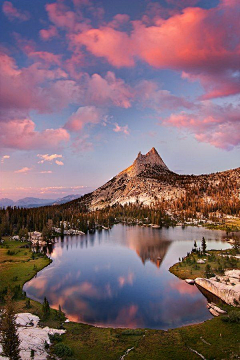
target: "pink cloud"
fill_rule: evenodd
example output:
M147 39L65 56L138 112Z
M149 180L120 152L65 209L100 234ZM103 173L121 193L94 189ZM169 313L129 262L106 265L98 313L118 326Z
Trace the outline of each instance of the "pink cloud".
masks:
M74 140L72 145L74 152L84 151L89 151L93 150L93 144L92 142L87 139L89 139L89 135L87 134L82 134L81 137L79 137Z
M172 94L167 90L159 89L158 84L152 81L147 80L143 80L137 84L135 88L135 93L136 91L135 97L142 106L157 110L171 109L175 109L183 107L186 108L190 108L194 107L193 103L187 100L183 97L179 97Z
M216 8L204 9L197 7L188 7L166 19L159 17L149 27L142 21L132 21L133 30L129 33L112 28L108 25L90 29L77 34L71 38L72 44L85 46L87 50L95 56L104 58L114 67L134 66L137 58L143 61L156 68L183 71L194 79L201 82L207 92L212 81L215 85L211 85L210 96L219 96L217 89L220 83L224 84L225 90L220 92L220 96L232 94L239 91L237 84L239 80L239 41L240 37L239 18L240 3L234 0L230 1L222 0Z
M48 3L45 7L48 14L49 20L58 28L65 30L69 32L73 32L86 30L89 26L90 21L88 19L84 18L79 8L77 11L72 11L69 7L64 4L63 2L58 1L54 3ZM95 8L96 12L98 8L94 7L93 6L93 10Z
M78 44L85 45L88 51L94 55L98 57L102 57L107 59L112 65L118 68L124 66L134 66L134 50L132 47L132 42L130 37L126 33L115 30L110 27L102 27L99 29L91 29L84 32L76 35L71 38L71 40L74 44Z
M1 161L2 165L5 161L5 160L10 158L10 156L8 155L4 155L5 156L2 156Z
M87 78L86 85L86 102L92 104L96 105L117 106L125 108L131 107L131 101L134 96L133 90L121 79L117 78L113 72L108 71L105 77L102 77L98 74L94 74L90 77Z
M39 34L42 40L47 41L52 39L53 38L58 36L58 31L56 27L52 25L47 29L41 29L39 32Z
M61 2L57 2L55 3L50 3L46 4L45 8L48 13L49 18L56 26L66 28L72 29L76 21L76 15L73 11L68 11L68 8Z
M32 168L24 167L19 170L16 170L15 173L26 173L30 171L31 169Z
M43 61L45 64L52 65L61 65L61 55L57 55L49 52L43 51L33 51L28 54L28 56L31 58L35 59L39 61ZM63 73L62 75L65 77L67 77L67 75Z
M86 107L81 107L70 117L65 125L65 128L71 131L78 131L82 130L85 125L90 124L97 124L101 122L103 118L103 112L101 109L97 108L94 106L84 106Z
M3 12L7 17L10 21L12 21L16 19L20 21L26 21L30 19L30 15L29 12L25 11L21 11L14 7L12 3L9 1L4 1L2 8Z
M127 24L128 22L129 24L130 19L129 15L125 14L119 14L115 15L112 21L108 23L108 27L109 26L113 28L118 29Z
M60 166L63 166L64 165L63 161L56 160L55 163Z
M60 154L51 154L53 155L45 154L39 154L36 156L40 158L40 162L39 160L38 163L43 164L41 163L48 162L52 163L53 161L58 165L64 165L64 163L63 162L58 160L58 159L64 157Z
M113 131L119 133L117 132L121 132L125 134L125 135L129 135L130 133L128 126L128 125L123 126L119 126L116 122L115 124L115 129L114 127Z
M40 171L41 174L51 174L53 172L51 171Z
M185 130L195 134L196 139L201 142L206 142L216 147L227 150L231 150L236 146L240 146L240 124L239 107L235 107L231 105L220 106L207 102L199 106L199 110L193 113L182 112L177 114L173 114L162 121L162 125L170 126Z
M55 129L46 129L40 132L35 130L35 123L31 119L25 118L27 119L14 119L7 122L1 121L0 124L0 146L4 148L13 148L23 150L39 149L50 148L56 148L60 146L60 145L69 141L70 137L66 129L61 128Z
M46 52L36 52L32 53L34 58L35 56L39 60L26 68L19 69L14 59L5 53L1 52L0 55L0 80L1 84L0 93L0 104L3 109L15 109L27 111L33 109L39 112L51 112L56 108L60 109L64 107L73 99L72 102L76 101L76 88L77 86L75 82L67 79L67 74L59 67L51 67L60 61L59 57L53 54ZM62 83L65 79L66 83Z

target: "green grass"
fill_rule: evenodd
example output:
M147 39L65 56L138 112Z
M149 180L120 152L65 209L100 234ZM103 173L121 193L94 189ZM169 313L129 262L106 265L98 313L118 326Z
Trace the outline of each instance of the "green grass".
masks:
M148 359L151 360L159 359L164 360L174 360L199 359L199 356L190 350L190 348L195 350L200 353L207 359L239 359L238 355L240 350L239 343L239 324L224 323L220 318L215 318L200 324L193 325L167 331L143 329L134 330L103 328L99 328L88 325L75 323L69 323L65 325L67 332L63 335L62 342L71 348L73 352L72 359L79 360L90 360L100 359L113 360L118 359L125 353L127 349L134 348L127 356L126 359L144 360Z
M236 255L236 251L233 249L229 249L224 251L218 250L211 250L206 252L212 256L205 255L201 256L197 255L199 254L192 253L188 256L187 256L181 261L177 263L170 267L169 271L181 279L194 279L198 277L206 277L205 272L206 265L208 264L211 266L212 272L216 275L222 275L221 269L226 269L240 268L240 261L235 259L235 261L230 258L222 257L221 254L230 255ZM197 259L206 259L206 264L197 264Z
M7 286L12 288L18 285L23 286L25 282L29 281L33 277L37 274L37 272L47 266L51 261L48 257L37 254L33 260L30 248L23 247L29 244L26 242L12 241L7 238L3 238L5 239L4 245L0 245L0 271L1 275L0 290L1 293Z

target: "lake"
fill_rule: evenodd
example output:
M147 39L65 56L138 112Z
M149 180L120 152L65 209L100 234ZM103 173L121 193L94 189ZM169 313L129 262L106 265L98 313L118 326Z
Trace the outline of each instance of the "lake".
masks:
M46 296L52 308L58 309L59 304L69 320L107 327L118 327L164 329L173 328L206 320L212 317L206 307L207 301L198 288L187 284L173 275L168 270L179 258L184 256L192 249L194 241L200 246L203 235L207 242L207 249L225 249L230 247L228 243L223 240L225 232L209 230L199 227L188 227L184 229L180 227L155 229L149 227L129 226L118 224L111 229L81 236L64 237L64 239L57 239L49 255L53 261L50 265L38 273L37 276L24 285L24 289L29 297L40 302Z

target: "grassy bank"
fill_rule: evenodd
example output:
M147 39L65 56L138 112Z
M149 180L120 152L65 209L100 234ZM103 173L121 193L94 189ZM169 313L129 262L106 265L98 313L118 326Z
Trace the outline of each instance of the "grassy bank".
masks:
M126 359L147 359L151 360L158 359L174 360L199 359L199 356L191 350L197 351L207 359L237 359L239 352L239 341L237 335L239 331L239 324L233 323L225 323L218 317L204 323L166 331L145 329L141 330L118 329L106 328L99 328L88 325L76 323L65 323L64 326L67 330L66 334L59 339L55 340L49 352L54 353L54 347L61 343L72 350L72 356L63 356L62 359L83 360L94 359L115 360L120 359L127 349L133 348L126 357ZM24 283L34 276L37 272L50 263L48 258L39 254L33 258L31 250L25 247L27 243L5 240L5 244L0 246L0 266L1 276L0 291L4 292L7 286L14 288L20 286L21 290ZM42 308L40 304L31 300L31 308L26 308L26 298L15 297L16 312L30 312L42 317ZM62 325L55 310L52 310L48 319L42 320L42 324L57 328Z
M0 245L0 271L1 275L0 290L2 293L7 286L11 287L12 289L18 286L23 287L24 283L28 281L37 274L37 272L47 266L51 261L49 258L41 254L33 254L29 247L29 244L26 242L12 241L8 238L4 238L4 243Z
M46 256L42 254L33 254L29 246L29 242L22 242L10 240L9 237L4 237L4 243L0 245L0 272L1 276L0 287L0 306L3 305L3 301L8 287L10 287L14 296L15 306L16 312L31 312L41 317L42 315L42 307L40 303L32 300L30 302L30 307L26 306L27 299L22 292L23 285L37 274L38 272L51 263L51 260ZM54 318L54 312L53 310L50 317Z
M239 332L239 324L229 323L225 323L219 318L215 318L204 323L166 331L156 330L135 330L99 328L81 324L73 323L66 324L67 333L63 337L62 342L71 348L73 352L71 359L79 360L94 359L99 359L114 360L118 359L129 349L133 348L126 357L128 359L144 360L149 359L174 360L199 359L199 356L191 350L197 351L207 359L238 359L239 351L239 339L237 335Z
M239 232L240 230L240 218L235 218L231 219L224 219L222 224L207 224L203 226L209 229L220 230L226 231L231 238L231 232Z
M229 249L224 251L220 250L213 250L207 251L207 255L200 255L195 253L191 253L187 256L177 263L170 267L169 271L181 279L194 279L198 277L205 277L209 274L206 274L206 266L208 265L210 266L209 275L215 276L212 274L219 275L223 275L224 270L236 268L240 268L240 260L233 257L238 253L235 249ZM205 262L203 265L196 262L199 260L204 260Z

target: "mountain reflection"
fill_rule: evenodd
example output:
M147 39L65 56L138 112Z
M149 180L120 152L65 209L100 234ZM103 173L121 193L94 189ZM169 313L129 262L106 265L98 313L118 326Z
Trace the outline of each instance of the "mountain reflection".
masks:
M183 229L179 228L157 229L124 226L119 224L111 230L83 236L59 238L53 246L45 249L53 261L50 265L38 273L36 277L25 284L24 289L29 297L40 302L46 296L51 306L57 310L59 304L70 320L84 322L101 326L128 327L144 327L166 329L205 320L212 317L206 308L206 300L197 287L189 285L177 278L168 271L169 267L181 257L191 250L194 240L201 240L203 235L211 243L211 247L224 248L228 244L221 242L222 233L196 228ZM189 311L190 307L195 311Z

